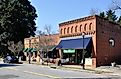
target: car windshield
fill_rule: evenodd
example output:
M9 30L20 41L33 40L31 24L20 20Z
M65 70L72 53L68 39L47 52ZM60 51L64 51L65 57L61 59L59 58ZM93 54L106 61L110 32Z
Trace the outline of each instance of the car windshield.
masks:
M11 56L7 56L7 59L10 60L12 59Z

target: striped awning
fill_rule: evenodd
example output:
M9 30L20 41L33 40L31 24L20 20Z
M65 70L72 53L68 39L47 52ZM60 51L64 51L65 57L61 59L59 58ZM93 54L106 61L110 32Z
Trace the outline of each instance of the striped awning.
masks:
M29 49L27 48L25 48L24 47L23 52L25 52Z
M36 48L32 48L31 51L32 52L36 52L38 50Z
M32 48L28 48L26 52L31 52Z

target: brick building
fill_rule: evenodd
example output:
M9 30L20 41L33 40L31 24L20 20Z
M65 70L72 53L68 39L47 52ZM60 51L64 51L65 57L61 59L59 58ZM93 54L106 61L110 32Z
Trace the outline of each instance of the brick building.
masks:
M87 60L85 60L85 66L87 63L87 67L89 65L91 65L91 67L94 67L102 65L106 65L111 64L111 62L121 63L121 59L120 61L121 55L121 26L116 23L110 21L105 18L99 17L101 16L93 15L95 16L90 16L82 18L69 21L65 22L59 24L59 28L60 34L59 32L60 40L60 41L56 47L57 51L58 49L59 51L60 58L69 58L69 62L72 64L78 64L82 63L83 57L84 55L86 59L87 57ZM84 53L83 51L84 48ZM89 60L90 59L92 60Z
M51 51L52 48L57 45L59 39L59 35L57 34L54 34L50 35L44 35L38 36L27 38L24 39L24 50L23 51L26 57L30 54L28 53L31 53L31 57L34 56L34 58L38 55L36 54L41 52L39 51L45 51L45 49L48 49L48 51Z

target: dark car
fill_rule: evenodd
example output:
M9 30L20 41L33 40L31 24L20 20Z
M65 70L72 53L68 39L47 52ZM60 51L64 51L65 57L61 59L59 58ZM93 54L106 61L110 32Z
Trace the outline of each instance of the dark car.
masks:
M4 63L18 63L18 60L16 56L6 56L3 60Z

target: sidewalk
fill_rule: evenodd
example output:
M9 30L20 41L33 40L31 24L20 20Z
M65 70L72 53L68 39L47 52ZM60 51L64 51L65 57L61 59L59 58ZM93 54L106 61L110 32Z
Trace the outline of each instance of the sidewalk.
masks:
M58 66L57 69L64 69L77 71L84 72L93 73L97 74L101 74L109 76L117 76L121 77L121 65L115 66L117 67L108 66L104 66L98 67L94 69L87 69L83 70L82 66L78 65L61 65L63 66Z
M42 64L37 64L37 62L31 62L31 64L35 64L40 65L43 67L47 67L57 69L61 69L66 70L64 69L69 70L78 71L82 72L86 72L98 74L103 74L109 76L107 75L112 76L117 76L121 77L121 65L117 65L116 67L108 66L101 66L94 69L87 69L83 70L82 67L83 66L77 65L66 65L58 66L52 63L48 63L48 66L46 61L43 66ZM26 61L22 62L25 63L29 63Z
M108 66L101 66L94 69L87 69L83 70L82 66L78 65L66 65L58 66L52 63L48 63L48 66L46 61L43 65L41 64L36 63L38 62L32 62L31 60L31 64L40 65L41 67L45 67L57 69L68 70L77 71L81 72L85 72L97 74L102 74L108 76L116 76L121 77L121 65L117 65L116 67ZM24 63L22 64L29 64L29 62L27 61L20 61ZM0 58L0 62L2 65L3 62Z
M102 66L95 69L96 70L103 71L112 72L110 73L111 75L120 76L121 78L121 65L117 65L116 67L108 66Z

